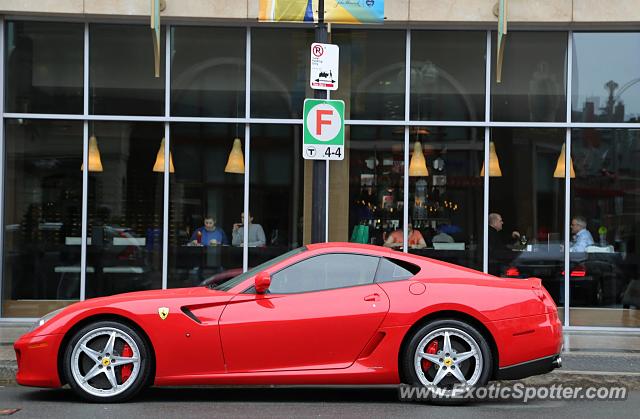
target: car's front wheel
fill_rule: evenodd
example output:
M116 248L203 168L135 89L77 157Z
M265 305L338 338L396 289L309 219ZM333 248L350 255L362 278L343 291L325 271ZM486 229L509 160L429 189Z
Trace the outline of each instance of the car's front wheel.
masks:
M482 386L488 382L492 369L492 354L486 339L477 329L468 324L458 320L447 319L434 321L425 325L414 334L406 346L402 364L405 381L412 385L424 386L430 389L428 399L445 403L459 401L459 396L464 395L467 388Z
M71 388L84 399L95 402L120 402L129 399L139 392L148 381L151 369L150 362L149 349L143 338L132 328L119 322L111 321L100 321L88 325L79 330L72 338L66 348L63 361L64 373Z

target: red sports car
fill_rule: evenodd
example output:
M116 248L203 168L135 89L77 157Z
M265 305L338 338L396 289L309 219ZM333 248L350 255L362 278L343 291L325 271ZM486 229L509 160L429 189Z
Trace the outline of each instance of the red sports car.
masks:
M292 251L214 287L146 291L85 300L43 317L35 328L14 343L18 362L17 382L25 386L58 387L67 382L76 393L91 401L121 401L132 397L146 386L283 384L292 385L325 384L389 384L402 383L451 389L459 383L477 387L495 379L515 379L550 371L560 365L562 331L555 304L537 278L521 279L499 278L459 266L375 246L342 243L313 244Z

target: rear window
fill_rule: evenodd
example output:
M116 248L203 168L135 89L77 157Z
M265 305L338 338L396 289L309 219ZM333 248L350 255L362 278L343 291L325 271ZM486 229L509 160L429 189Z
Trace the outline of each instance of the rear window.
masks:
M411 263L396 259L388 258L381 258L376 275L375 281L380 283L410 279L420 271L420 267Z

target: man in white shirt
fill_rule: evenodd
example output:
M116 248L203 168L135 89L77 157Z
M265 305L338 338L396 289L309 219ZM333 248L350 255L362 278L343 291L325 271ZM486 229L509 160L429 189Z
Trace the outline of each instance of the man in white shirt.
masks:
M572 241L571 240L570 252L585 252L587 247L594 244L594 241L590 232L586 229L587 223L585 218L581 216L576 216L572 219L570 228L573 235L574 235Z
M265 246L266 242L266 237L261 224L252 224L253 218L249 213L248 222L248 247L256 247ZM244 224L245 220L244 213L241 213L241 217L242 223L236 223L233 225L232 236L232 245L236 246L240 246L243 244L244 232Z

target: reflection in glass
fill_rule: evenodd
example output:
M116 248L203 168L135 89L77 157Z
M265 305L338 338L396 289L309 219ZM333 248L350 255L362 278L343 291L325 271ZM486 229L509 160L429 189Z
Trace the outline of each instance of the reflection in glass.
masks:
M7 23L5 50L6 74L6 111L20 113L53 113L57 114L72 113L80 114L83 110L83 54L84 24L11 21Z
M253 28L251 32L252 45L251 90L251 116L267 118L301 118L304 98L314 96L309 85L309 62L310 46L314 41L313 29L265 28Z
M119 115L164 115L164 86L165 30L162 31L160 77L155 77L155 60L148 27L143 25L90 24L89 64L90 94L89 101L91 114Z
M542 279L544 285L559 306L564 304L564 201L564 177L554 177L558 159L564 143L565 130L552 129L501 128L491 130L491 139L495 144L495 150L500 162L502 176L490 177L489 217L489 273L500 276L519 278L537 277Z
M280 125L254 125L251 130L250 193L249 201L252 220L249 226L249 267L253 267L287 251L302 245L303 204L304 166L301 156L302 130L300 126ZM247 216L241 219L239 212L234 219L234 223L243 223L236 232L234 240L239 245L242 241L243 228L248 224Z
M417 31L411 31L411 120L483 120L484 116L486 32L454 31Z
M246 31L242 28L222 28L180 26L172 28L171 113L176 116L213 117L243 117L245 105L245 49Z
M574 33L573 38L572 115L572 120L578 122L638 122L640 115L640 80L637 70L640 66L640 57L635 53L640 47L640 33L606 33L598 32L596 33Z
M170 178L168 288L192 286L205 282L212 284L220 283L242 272L243 260L242 247L231 247L233 224L238 221L243 208L244 173L226 171L235 143L240 144L241 152L245 141L233 138L244 132L244 125L228 124L205 124L186 123L171 125L171 149L175 163L175 172Z
M5 133L4 214L4 258L2 308L4 317L38 317L79 298L80 280L82 173L79 169L82 163L82 123L67 121L39 121L26 120L7 120Z
M351 126L349 145L349 219L348 226L349 242L367 243L401 249L403 239L403 213L404 203L403 198L404 176L404 127L366 126ZM419 239L419 230L412 237Z
M567 36L566 32L516 32L510 31L504 53L501 84L495 82L495 59L492 63L492 111L492 119L498 121L558 122L566 120L566 76ZM493 36L493 58L496 54L496 32Z
M409 214L413 222L413 227L421 231L425 241L425 248L421 249L416 245L409 252L477 269L482 269L482 244L483 180L478 175L484 154L483 137L483 130L476 128L430 127L412 127L411 134L412 151L410 167L409 192ZM422 144L426 161L426 172L419 171L412 174L412 167L417 149L416 145Z
M332 42L340 46L340 72L339 89L332 94L337 99L343 99L346 105L347 119L390 119L397 120L404 119L405 59L405 49L406 32L390 30L334 30L332 34Z
M640 199L637 192L640 185L640 169L636 158L640 149L640 136L638 130L614 129L577 129L572 131L572 147L571 154L575 170L575 177L571 183L572 211L572 234L570 283L571 287L570 293L571 299L570 324L577 326L621 326L640 327L640 316L637 310L640 306L640 274L637 244L640 237Z
M91 148L89 155L88 224L87 269L86 298L132 291L160 288L162 284L162 225L163 203L163 173L153 170L164 132L163 123L112 122L95 122L90 125L90 134L95 145L93 159L100 159L100 167L92 165ZM76 170L81 173L79 164Z

